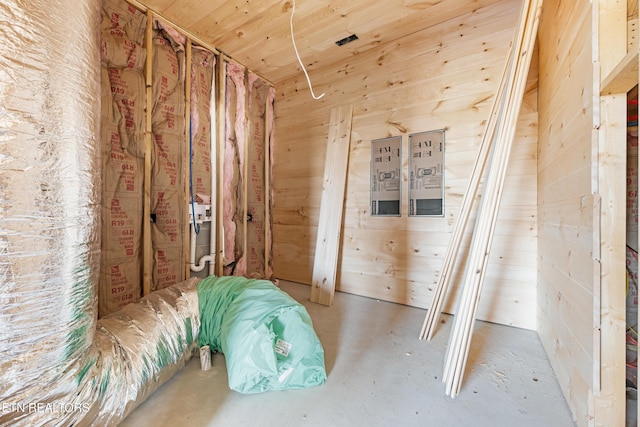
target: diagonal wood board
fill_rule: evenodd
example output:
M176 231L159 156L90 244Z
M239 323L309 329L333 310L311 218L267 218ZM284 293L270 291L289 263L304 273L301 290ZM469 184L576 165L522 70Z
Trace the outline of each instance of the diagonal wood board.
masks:
M342 222L342 218L349 152L353 106L348 104L331 109L321 200L320 214L317 235L311 289L310 301L328 306L332 304L335 290L336 274Z

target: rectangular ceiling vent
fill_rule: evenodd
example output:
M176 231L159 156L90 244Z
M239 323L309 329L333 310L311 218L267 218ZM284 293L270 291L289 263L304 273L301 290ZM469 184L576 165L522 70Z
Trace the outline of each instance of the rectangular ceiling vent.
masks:
M353 34L349 36L335 42L337 46L342 46L353 41L358 40L358 36L355 34Z

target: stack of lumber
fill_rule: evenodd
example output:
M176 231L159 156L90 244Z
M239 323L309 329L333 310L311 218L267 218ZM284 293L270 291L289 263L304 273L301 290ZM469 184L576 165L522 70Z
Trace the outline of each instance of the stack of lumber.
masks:
M460 211L445 258L442 271L420 335L421 339L431 339L434 333L445 296L450 283L465 229L475 203L479 204L470 251L467 256L462 293L452 330L445 362L443 380L446 385L446 394L453 398L458 394L467 361L474 323L502 195L509 157L514 138L517 120L524 93L538 26L542 0L524 0L521 12L521 18L516 30L502 77L487 124ZM484 175L484 188L480 199L476 197L480 182Z

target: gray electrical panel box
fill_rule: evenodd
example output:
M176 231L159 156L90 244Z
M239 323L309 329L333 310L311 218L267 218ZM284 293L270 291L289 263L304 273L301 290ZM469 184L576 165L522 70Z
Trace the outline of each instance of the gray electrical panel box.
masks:
M444 216L444 153L445 131L440 130L409 134L409 169L410 175L409 198L409 216Z
M402 136L397 136L388 138L373 140L371 143L371 216L401 216L401 184L402 180L401 169L401 156Z

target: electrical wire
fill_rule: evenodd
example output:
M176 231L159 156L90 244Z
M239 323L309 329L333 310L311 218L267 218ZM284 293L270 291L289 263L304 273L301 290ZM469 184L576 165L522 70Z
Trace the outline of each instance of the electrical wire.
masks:
M293 20L295 9L295 0L292 0L292 10L290 18L290 28L292 41L295 52L298 60L306 77L311 94L314 99L318 100L322 98L325 94L323 93L318 96L316 96L313 90L309 75L301 59L295 42L293 26Z

